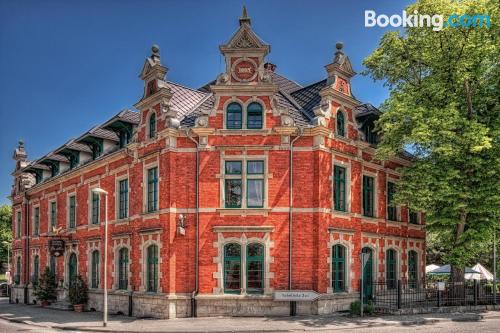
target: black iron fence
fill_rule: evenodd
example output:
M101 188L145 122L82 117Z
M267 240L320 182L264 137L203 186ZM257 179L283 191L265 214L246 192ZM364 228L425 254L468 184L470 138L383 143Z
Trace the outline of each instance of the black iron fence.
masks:
M445 306L467 306L496 304L499 297L500 284L497 284L497 291L491 281L475 280L456 283L457 282L420 282L422 281L408 283L407 281L398 280L396 281L378 281L371 283L364 282L364 301L372 303L377 310L392 310L408 308L438 307Z

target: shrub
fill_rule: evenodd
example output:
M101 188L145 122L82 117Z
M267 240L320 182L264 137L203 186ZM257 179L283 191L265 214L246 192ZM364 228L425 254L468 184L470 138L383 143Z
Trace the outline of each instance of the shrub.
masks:
M54 275L51 271L49 267L46 267L45 271L34 286L33 293L38 300L43 301L49 301L57 299L57 283Z
M70 285L69 290L69 299L71 304L73 305L86 304L88 300L88 288L86 282L82 279L80 275L78 275L73 283Z
M359 301L355 301L350 304L350 311L352 315L360 315L361 313L361 302ZM370 300L368 303L364 305L364 314L370 315L374 313L374 306L372 302Z

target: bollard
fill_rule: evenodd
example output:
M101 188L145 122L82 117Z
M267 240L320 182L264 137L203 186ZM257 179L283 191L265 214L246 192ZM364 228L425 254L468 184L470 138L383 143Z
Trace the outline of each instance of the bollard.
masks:
M297 305L296 301L290 301L290 316L296 316L296 309Z
M132 293L134 292L130 292L128 298L128 315L130 318L133 314L133 298Z

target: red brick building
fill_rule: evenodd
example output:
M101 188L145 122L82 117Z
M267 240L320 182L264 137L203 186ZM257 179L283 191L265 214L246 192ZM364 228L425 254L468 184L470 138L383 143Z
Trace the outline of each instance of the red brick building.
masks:
M60 285L59 298L64 300L69 285L79 273L90 287L89 308L102 309L102 287L105 278L110 290L110 311L128 313L130 301L133 315L169 318L190 316L290 314L290 302L275 300L273 292L287 290L314 290L322 295L316 300L293 303L297 313L328 313L344 309L359 296L361 251L371 254L365 273L365 280L423 279L425 263L425 232L421 215L389 204L399 177L397 169L408 165L410 161L405 155L382 163L373 159L377 138L372 128L380 112L371 105L362 103L353 96L350 82L355 73L340 43L321 81L304 87L276 73L276 66L264 60L271 49L252 30L250 20L244 11L238 31L220 48L227 68L216 80L199 89L191 89L167 80L168 68L162 64L158 47L154 46L139 75L144 82L144 96L134 105L137 111L123 110L109 120L36 160L29 161L22 141L14 154L15 163L13 194L13 272L16 282L12 297L20 302L33 302L32 286L47 265L55 272ZM104 277L104 219L109 220L108 274ZM48 248L53 239L65 241L58 254ZM93 192L97 187L107 191L107 196Z

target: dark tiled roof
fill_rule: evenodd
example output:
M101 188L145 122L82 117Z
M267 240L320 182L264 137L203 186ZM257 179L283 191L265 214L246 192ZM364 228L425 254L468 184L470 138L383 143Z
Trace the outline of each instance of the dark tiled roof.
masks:
M207 97L207 93L203 92L189 88L183 86L172 82L167 83L173 94L170 104L173 109L178 112L178 118L183 119L187 114L191 113L196 106L205 98Z
M302 88L302 86L295 82L289 79L274 72L272 72L273 83L274 83L278 85L280 90L285 92L285 93L289 94L294 91Z
M78 151L81 151L89 153L91 152L90 148L87 145L76 142L75 139L72 139L66 143L62 146L61 147L54 150L55 153L59 153L67 149Z
M116 117L119 120L127 122L134 124L138 124L140 121L140 116L138 112L133 111L126 109L124 109L116 116L114 118Z
M381 114L381 111L369 103L365 103L365 104L358 105L355 109L356 117L362 117L370 115L375 115L377 116Z
M215 102L215 98L213 94L210 94L191 112L186 115L182 120L181 118L181 125L189 127L194 126L196 118L202 115L202 114L206 114L210 112L214 107Z
M289 114L294 120L296 124L297 125L302 126L306 126L309 124L309 120L307 116L292 102L287 95L281 92L278 95L278 106L281 110L281 108L286 109L288 110Z
M310 119L314 118L313 108L319 105L321 100L319 93L326 85L327 79L320 81L295 91L290 94L296 102L302 107L303 111L308 115Z
M109 140L112 141L118 141L118 137L116 133L112 131L104 129L99 126L96 126L90 130L75 141L85 141L85 138L92 137Z

